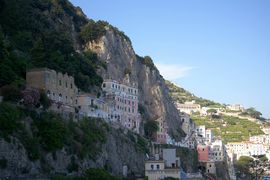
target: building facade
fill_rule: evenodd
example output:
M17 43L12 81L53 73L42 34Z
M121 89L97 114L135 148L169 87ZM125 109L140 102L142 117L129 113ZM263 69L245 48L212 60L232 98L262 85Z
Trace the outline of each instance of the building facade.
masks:
M86 93L84 93L77 96L77 102L76 104L79 111L80 118L81 117L90 117L101 118L108 121L110 120L109 115L109 108L106 102L100 98L98 98L94 95Z
M27 71L26 74L26 80L27 86L33 88L38 89L42 91L47 94L48 98L53 102L51 109L58 112L62 112L64 114L72 113L73 115L75 112L75 105L78 92L78 88L76 86L74 82L74 78L71 76L46 68L35 68L37 69L32 69Z
M200 144L197 146L198 158L199 162L205 162L209 161L210 157L209 159L210 146L208 145L204 145Z
M191 113L196 112L200 112L201 107L200 105L195 103L195 101L190 101L192 102L185 102L184 104L176 103L176 105L177 109L181 112L184 112L190 115Z
M103 84L102 85L102 89L105 95L105 100L109 102L110 113L109 114L112 120L116 120L121 123L121 125L125 127L138 133L139 133L139 128L141 120L141 117L139 112L138 111L138 89L136 85L126 85L113 80L104 80Z
M159 127L157 131L154 135L155 136L154 138L157 143L162 144L166 144L167 142L168 137L167 130L168 129L167 124L164 117L162 116L160 117L159 118L155 120L158 124L158 128Z
M176 149L161 149L158 151L162 151L162 157L160 158L159 154L155 154L155 158L150 160L145 161L145 176L148 177L148 180L161 180L169 177L177 179L180 179L180 171L181 173L180 166L180 158L176 156Z

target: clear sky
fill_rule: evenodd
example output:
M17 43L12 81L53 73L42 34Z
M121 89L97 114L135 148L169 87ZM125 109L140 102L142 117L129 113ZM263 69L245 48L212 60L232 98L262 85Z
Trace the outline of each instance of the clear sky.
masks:
M70 0L74 5L80 6L88 17L95 20L105 20L117 27L128 35L132 41L136 53L141 56L150 55L164 77L192 92L196 95L223 103L239 103L247 107L253 107L262 112L265 117L270 118L270 7L270 0L195 0L172 0L168 1L160 0L138 0L134 1L122 0L94 0L90 1L86 0Z

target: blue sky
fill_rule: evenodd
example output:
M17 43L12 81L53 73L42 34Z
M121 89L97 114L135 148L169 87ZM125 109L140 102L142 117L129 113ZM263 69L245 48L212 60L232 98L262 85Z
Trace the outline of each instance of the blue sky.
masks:
M219 1L211 0L172 0L168 1L160 0L138 0L134 1L120 0L109 1L103 0L88 1L84 0L70 0L74 5L80 6L88 17L95 20L105 20L117 27L128 35L132 41L136 53L141 56L150 55L164 77L185 88L198 96L224 103L238 103L242 104L246 107L253 107L262 112L265 117L270 118L270 45L270 0L223 0Z

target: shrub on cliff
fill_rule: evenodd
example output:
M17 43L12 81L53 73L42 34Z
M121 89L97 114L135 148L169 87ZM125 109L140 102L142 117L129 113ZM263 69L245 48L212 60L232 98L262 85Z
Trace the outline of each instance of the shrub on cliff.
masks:
M85 174L85 178L90 180L90 179L111 180L119 180L119 178L113 176L109 173L103 169L96 168L95 170L95 168L91 168L91 169L86 170Z
M80 33L81 37L84 42L93 41L95 41L102 37L106 32L105 26L107 25L102 21L98 21L96 22L93 20L89 20L89 22L81 28L81 32Z
M45 150L49 151L53 151L59 149L61 149L64 145L67 134L67 128L62 119L54 114L48 113L45 112L40 115L40 119L35 120L35 123L38 129L38 135L40 138L40 143Z
M16 107L8 103L1 103L0 106L0 136L6 138L15 131L19 128L19 121L21 117L21 113L19 109Z
M145 136L150 139L153 139L154 133L156 133L158 130L159 129L158 122L151 120L149 121L147 121L144 125Z

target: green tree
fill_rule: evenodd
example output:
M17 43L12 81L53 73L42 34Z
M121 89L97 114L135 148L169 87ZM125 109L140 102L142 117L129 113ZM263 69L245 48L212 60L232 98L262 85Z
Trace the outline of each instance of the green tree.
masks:
M101 37L106 33L105 25L107 25L104 22L100 21L96 22L93 20L89 20L89 22L81 28L81 32L80 33L81 37L85 42L98 40Z
M19 122L18 122L21 117L21 113L17 108L12 105L8 103L1 103L0 106L0 136L5 137L6 137L11 134L16 130L19 128Z
M40 39L38 39L34 44L34 45L30 52L31 52L31 59L32 59L31 61L34 66L39 67L44 67L45 65L45 63L44 63L46 59L45 48L42 40Z
M246 156L241 156L237 162L236 161L236 166L237 170L243 173L248 174L249 172L249 167L250 169L252 162L253 164L253 158Z
M94 169L96 168L93 168L86 170L85 175L86 179L91 180L116 180L119 179L113 176L103 169L98 169L100 168Z
M59 149L61 149L64 145L66 139L67 133L67 128L61 118L53 114L45 112L46 113L41 114L40 117L41 118L36 119L35 122L38 128L38 135L40 138L40 142L41 144L44 148L45 149L49 151L53 151Z
M153 139L154 132L155 134L158 130L159 129L158 122L151 120L149 121L147 121L144 125L145 136L150 139Z
M262 113L256 110L255 108L251 107L252 108L248 108L246 111L248 115L254 118L259 119L260 119L260 118L262 114Z

